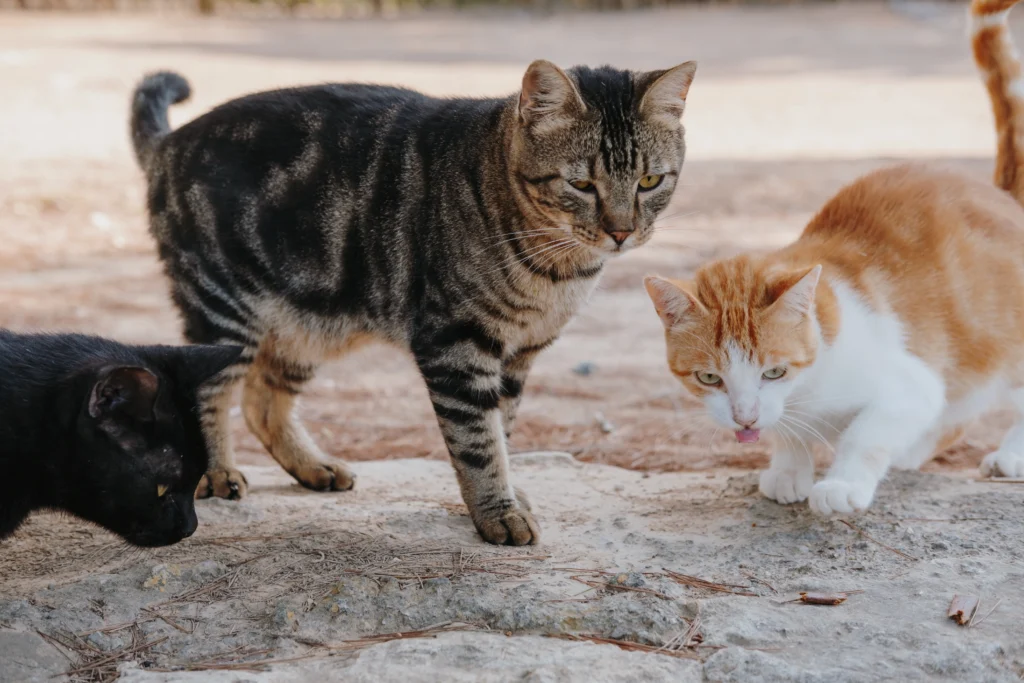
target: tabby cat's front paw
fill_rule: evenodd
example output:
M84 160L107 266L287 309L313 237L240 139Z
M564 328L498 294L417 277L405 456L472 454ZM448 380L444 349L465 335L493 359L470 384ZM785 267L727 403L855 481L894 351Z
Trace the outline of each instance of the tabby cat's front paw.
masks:
M781 504L790 504L806 500L812 489L813 483L813 470L808 468L800 469L783 468L779 467L761 471L759 489L764 496Z
M247 491L247 479L238 469L227 467L212 470L203 475L200 481L195 494L196 499L216 497L232 500L239 500L245 496Z
M987 477L1009 477L1015 479L1019 477L1024 477L1024 455L1002 450L998 450L988 454L981 462L981 475Z
M814 485L811 491L809 503L811 510L820 515L849 514L866 510L873 498L875 487L865 482L855 482L839 479L826 479Z
M511 507L488 513L472 514L473 521L478 531L485 541L498 545L513 545L518 546L535 544L539 543L540 529L530 510L528 498L516 488L515 493L517 499Z
M297 468L290 472L295 479L306 488L317 491L348 491L354 487L356 476L343 461L338 460L333 462L313 462Z

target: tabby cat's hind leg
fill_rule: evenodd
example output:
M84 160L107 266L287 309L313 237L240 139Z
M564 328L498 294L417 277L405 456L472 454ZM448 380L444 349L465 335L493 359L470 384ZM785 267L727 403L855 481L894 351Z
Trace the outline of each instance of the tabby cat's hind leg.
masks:
M297 400L303 385L312 378L315 370L313 365L290 362L275 356L263 349L257 356L245 379L243 395L243 413L250 430L255 434L278 463L304 487L319 491L352 489L355 482L355 475L342 460L324 454L295 415Z

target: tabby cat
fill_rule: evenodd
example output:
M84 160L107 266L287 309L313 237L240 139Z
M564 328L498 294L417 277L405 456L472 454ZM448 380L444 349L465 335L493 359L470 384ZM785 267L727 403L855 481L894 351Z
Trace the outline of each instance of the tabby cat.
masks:
M166 546L193 534L197 526L193 495L208 462L197 409L197 388L235 361L242 349L230 346L136 347L84 335L20 335L0 330L0 481L0 539L12 534L32 510L47 508L63 510L100 525L139 546Z
M246 480L235 467L227 422L233 386L243 382L243 413L248 425L275 459L304 486L318 491L351 489L355 476L343 462L323 454L294 415L297 396L322 362L373 340L409 349L423 375L473 523L486 541L501 544L536 543L539 531L526 497L509 484L506 442L528 372L537 354L552 342L593 290L607 258L648 242L655 218L669 204L684 157L683 107L696 67L692 61L665 71L637 73L608 68L578 67L566 72L546 61L536 61L526 71L519 94L500 99L435 99L404 88L341 83L267 92L234 99L171 133L166 108L189 97L189 86L181 76L165 72L147 76L137 88L131 108L131 131L137 157L147 177L150 222L189 341L243 345L242 357L218 385L203 390L203 425L213 460L196 495L238 498L246 492Z
M1015 0L975 0L972 8L974 53L984 74L995 111L999 140L996 187L949 172L911 164L874 172L843 189L817 214L794 244L764 256L742 256L704 265L689 283L650 277L644 282L666 329L669 367L691 393L703 400L710 414L743 442L757 441L762 430L774 429L778 438L769 468L761 474L760 492L781 503L804 501L819 514L846 513L867 509L889 467L918 468L938 450L956 441L966 423L1001 399L1024 413L1024 112L1024 81L1007 31L1006 16ZM1018 423L981 465L985 475L1024 476L1024 423ZM809 446L818 440L834 449L834 462L823 480L815 483Z

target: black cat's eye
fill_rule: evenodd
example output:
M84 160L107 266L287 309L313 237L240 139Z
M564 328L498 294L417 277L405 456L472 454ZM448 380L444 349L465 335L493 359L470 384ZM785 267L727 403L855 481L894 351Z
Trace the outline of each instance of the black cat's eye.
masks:
M596 189L592 181L584 179L574 180L568 181L573 188L582 192L594 192Z

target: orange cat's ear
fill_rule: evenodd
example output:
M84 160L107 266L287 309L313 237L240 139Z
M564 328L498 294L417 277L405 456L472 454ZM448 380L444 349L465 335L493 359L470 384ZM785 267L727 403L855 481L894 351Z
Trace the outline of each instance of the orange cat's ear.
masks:
M692 296L678 285L667 279L657 276L649 276L644 279L644 285L664 326L668 329L673 327L698 310L700 305Z
M802 320L811 310L815 297L816 290L822 271L822 265L817 265L807 270L797 271L788 275L778 283L779 294L771 309L786 313Z

